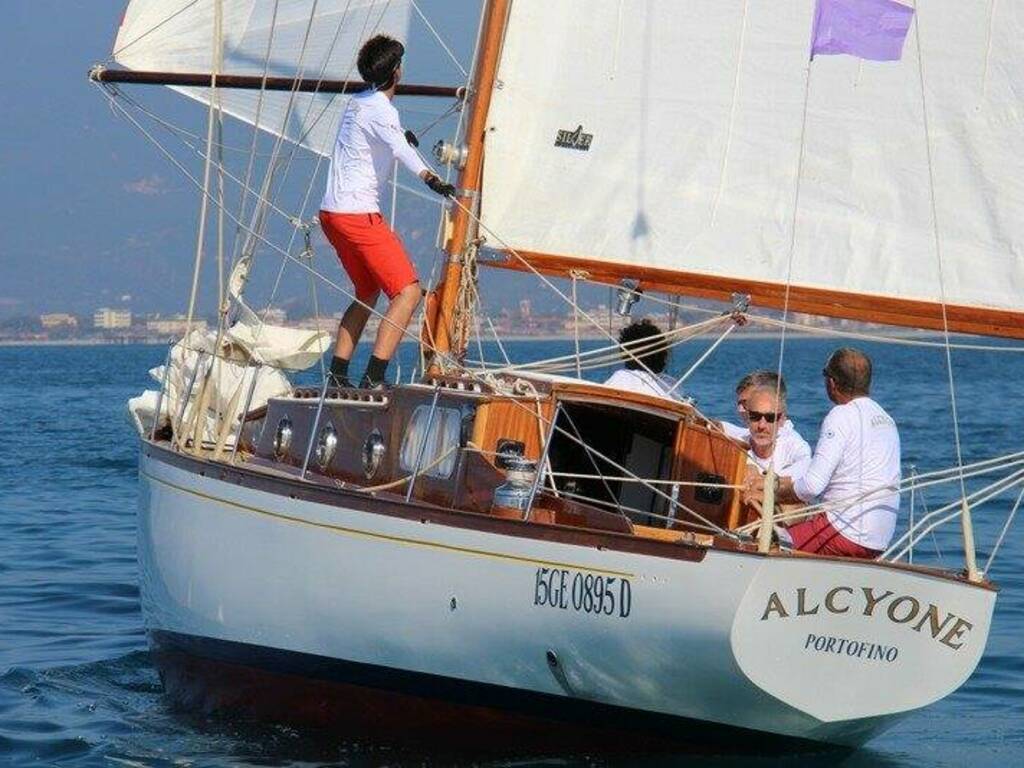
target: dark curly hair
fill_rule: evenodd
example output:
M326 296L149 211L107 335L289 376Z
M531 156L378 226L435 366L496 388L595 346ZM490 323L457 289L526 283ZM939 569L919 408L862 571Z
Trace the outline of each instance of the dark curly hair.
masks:
M619 333L619 345L624 347L623 356L625 368L632 370L647 368L653 373L658 374L663 371L667 363L668 349L664 343L655 343L647 340L663 336L662 331L653 322L645 318L626 327Z
M405 50L403 44L397 40L389 36L381 34L371 38L361 47L357 59L357 68L364 81L373 85L379 90L385 90L393 85L395 74L401 62Z

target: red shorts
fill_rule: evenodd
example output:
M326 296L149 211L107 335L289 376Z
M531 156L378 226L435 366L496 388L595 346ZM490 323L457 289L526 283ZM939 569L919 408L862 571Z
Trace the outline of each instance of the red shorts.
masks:
M791 526L787 530L792 539L793 547L801 551L820 554L872 559L877 558L882 552L866 548L845 537L831 525L825 513L822 513Z
M337 213L321 210L319 216L324 234L335 249L344 268L355 288L356 298L367 303L376 298L377 291L381 290L391 299L407 286L418 281L415 269L398 238L379 213Z

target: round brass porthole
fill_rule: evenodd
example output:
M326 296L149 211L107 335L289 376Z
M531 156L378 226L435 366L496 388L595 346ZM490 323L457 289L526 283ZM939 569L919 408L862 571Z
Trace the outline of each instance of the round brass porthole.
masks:
M386 451L386 446L382 436L378 430L374 429L367 437L364 443L362 455L362 460L365 477L370 480L377 472L381 464Z
M280 420L276 429L273 441L273 448L274 454L277 459L281 459L287 455L292 442L293 434L292 421L286 417Z
M321 468L327 468L334 457L337 448L338 440L337 434L332 424L328 424L321 429L318 436L316 447L315 457L318 464Z

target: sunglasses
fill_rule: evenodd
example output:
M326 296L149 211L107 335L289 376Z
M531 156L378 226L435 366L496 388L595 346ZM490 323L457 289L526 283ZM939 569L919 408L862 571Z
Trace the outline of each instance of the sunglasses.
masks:
M779 412L762 412L750 410L747 410L747 417L750 423L754 423L763 419L769 424L774 424L781 415Z

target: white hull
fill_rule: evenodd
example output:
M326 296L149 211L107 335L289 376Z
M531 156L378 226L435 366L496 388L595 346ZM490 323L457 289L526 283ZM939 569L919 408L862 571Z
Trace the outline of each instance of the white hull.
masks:
M787 737L850 745L863 743L907 713L949 694L971 674L984 648L996 593L954 580L882 565L709 550L700 560L684 560L435 524L297 499L220 480L161 460L161 451L144 446L140 462L141 487L139 542L144 617L149 632L233 642L553 697L762 731ZM928 604L943 625L938 633L926 621ZM864 595L878 599L869 611Z

